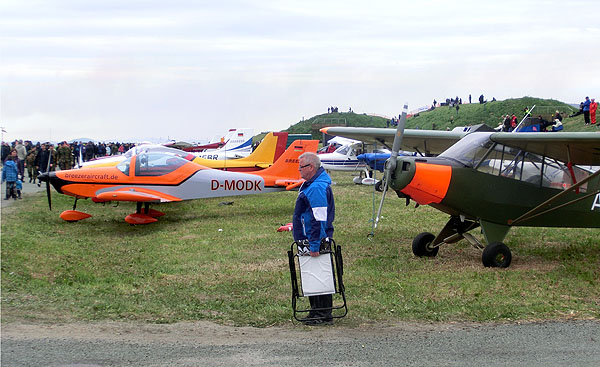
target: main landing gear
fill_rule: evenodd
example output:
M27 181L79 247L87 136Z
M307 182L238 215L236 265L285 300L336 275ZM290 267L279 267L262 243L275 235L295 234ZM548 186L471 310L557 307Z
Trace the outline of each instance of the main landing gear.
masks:
M511 251L502 241L508 231L509 227L483 221L479 222L460 218L453 215L440 233L436 236L428 232L421 233L414 238L412 245L412 250L414 255L420 257L434 257L438 254L439 248L442 244L449 244L454 243L464 238L476 248L482 249L482 262L484 266L506 268L510 265L512 258ZM488 245L484 246L477 239L467 232L481 226Z

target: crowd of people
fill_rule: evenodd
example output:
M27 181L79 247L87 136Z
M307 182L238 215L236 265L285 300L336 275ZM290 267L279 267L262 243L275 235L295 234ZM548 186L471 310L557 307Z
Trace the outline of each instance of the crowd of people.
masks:
M91 142L86 143L80 142L68 143L64 141L56 146L47 142L34 144L28 140L16 140L12 143L2 142L1 151L1 160L3 164L2 182L7 181L5 200L12 199L17 199L21 197L22 183L25 179L25 171L27 171L28 182L40 184L37 178L39 173L53 171L57 169L64 170L73 168L80 160L85 162L102 156L123 154L132 147L134 143L95 143Z

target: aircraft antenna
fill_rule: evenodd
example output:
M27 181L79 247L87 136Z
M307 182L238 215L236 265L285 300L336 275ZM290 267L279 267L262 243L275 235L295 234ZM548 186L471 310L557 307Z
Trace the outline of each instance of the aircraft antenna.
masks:
M376 229L379 221L389 182L391 178L391 172L395 171L397 163L397 159L401 145L405 127L408 108L408 104L404 104L402 114L397 126L397 130L395 135L390 158L386 163L385 175L385 179L384 183L383 192L377 215L375 219L373 229Z

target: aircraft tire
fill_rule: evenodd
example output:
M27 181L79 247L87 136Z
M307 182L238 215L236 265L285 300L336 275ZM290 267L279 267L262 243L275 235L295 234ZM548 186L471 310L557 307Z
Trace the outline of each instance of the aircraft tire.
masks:
M378 181L375 185L375 190L379 192L383 192L384 183L383 180Z
M485 267L494 267L507 268L510 264L512 259L512 255L510 249L504 243L500 242L492 242L485 247L482 254L482 262Z
M436 247L432 249L429 249L428 246L435 238L434 234L427 232L423 232L415 237L412 243L412 250L414 255L418 257L435 257L438 253L440 247Z

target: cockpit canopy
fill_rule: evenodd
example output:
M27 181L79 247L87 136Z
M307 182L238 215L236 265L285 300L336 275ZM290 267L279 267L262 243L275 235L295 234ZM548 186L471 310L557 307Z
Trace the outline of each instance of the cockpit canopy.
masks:
M175 154L164 152L143 152L136 155L133 155L117 165L117 168L126 175L130 175L131 162L135 159L135 176L161 176L172 172L189 162L177 154Z
M513 148L490 141L490 132L476 132L468 135L438 156L459 162L465 166L476 169L481 172L510 178L545 187L565 189L589 176L590 172L575 166L569 167L564 163L551 158L540 156L517 148ZM583 184L579 190L585 192L588 184Z

